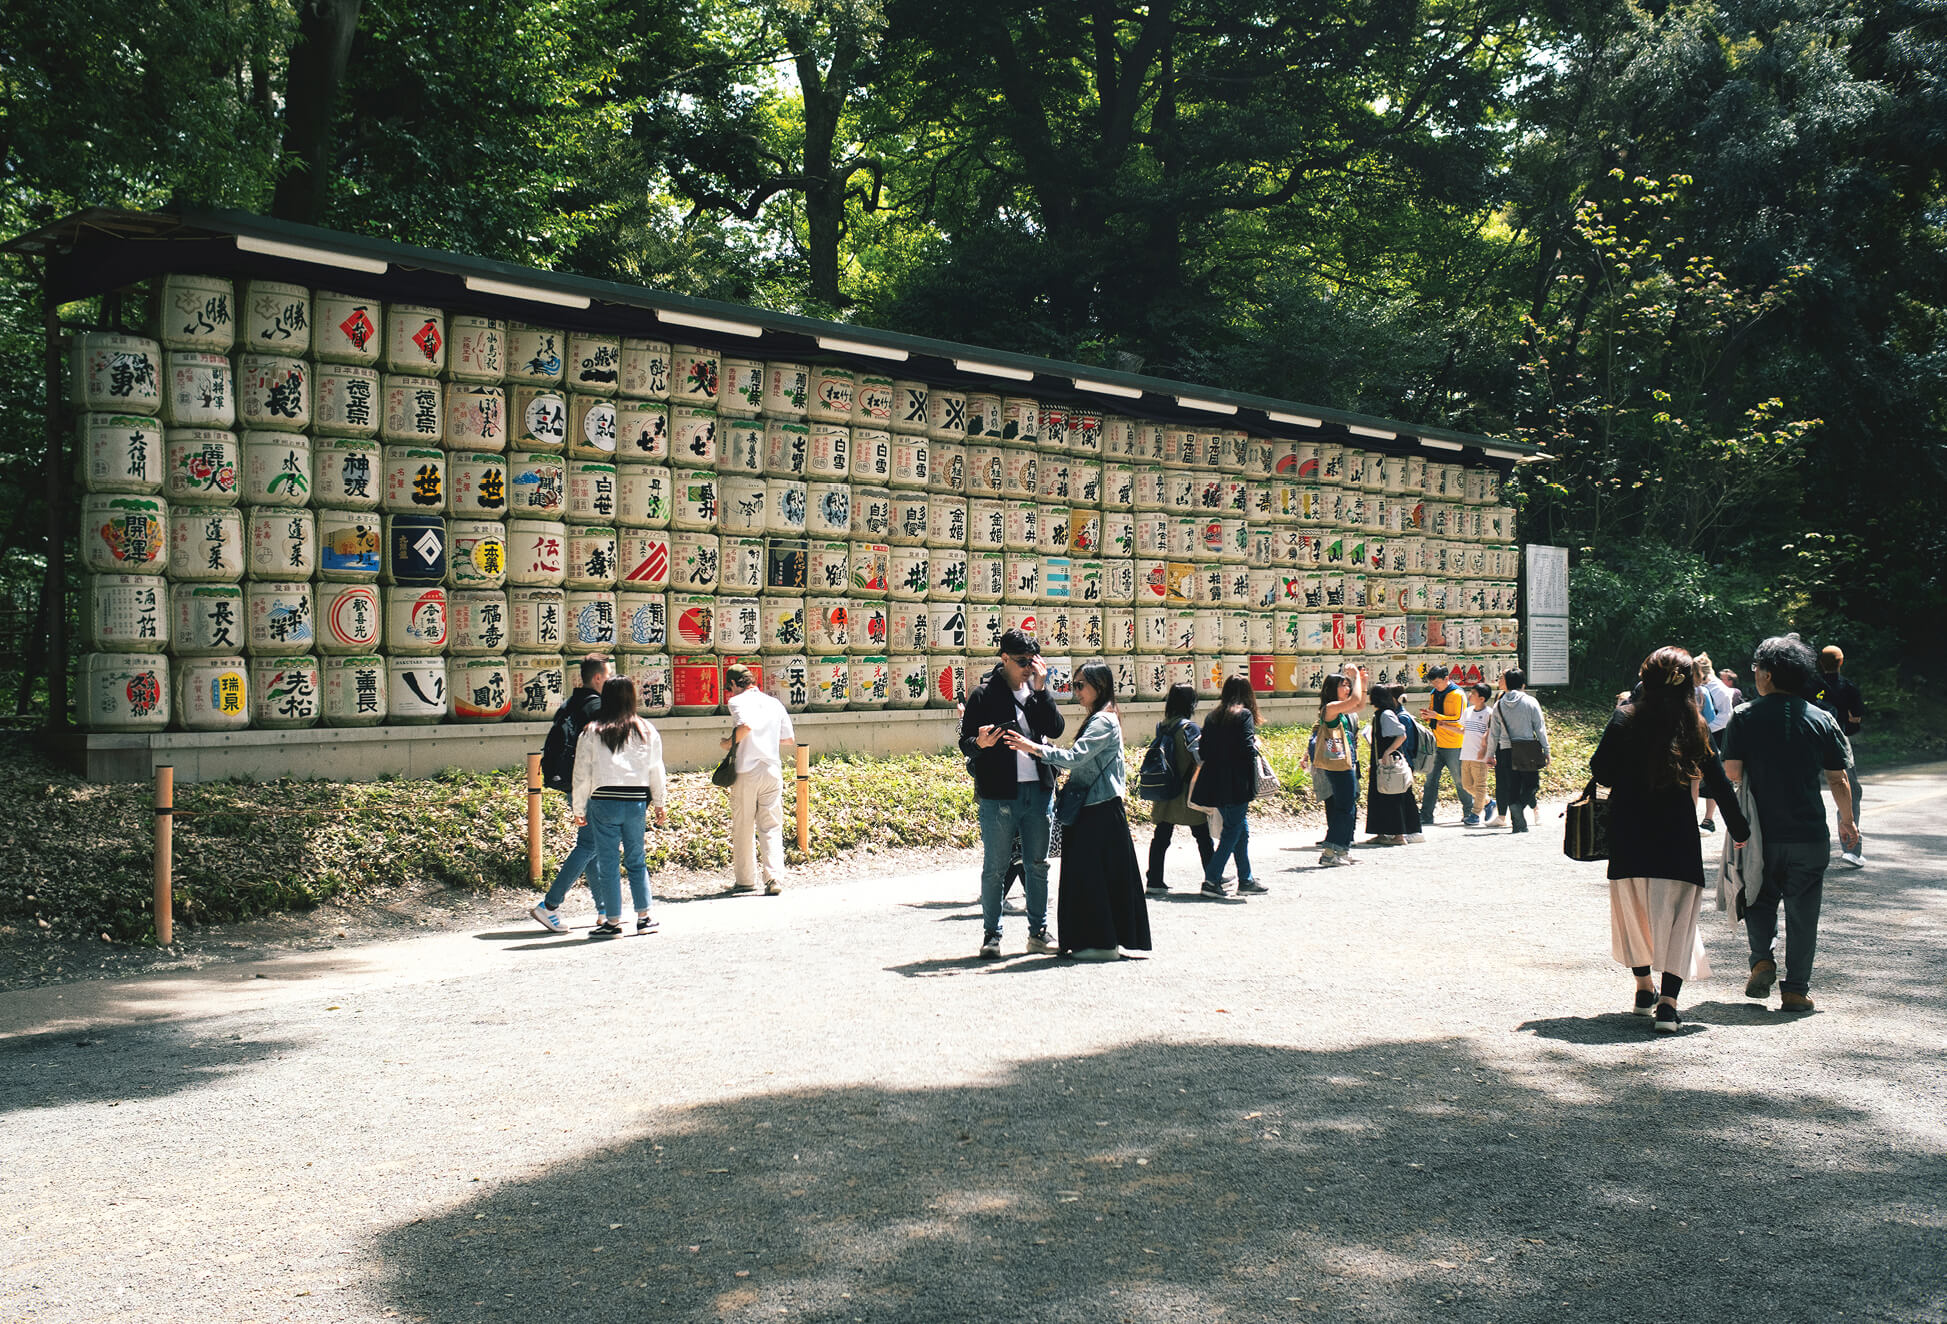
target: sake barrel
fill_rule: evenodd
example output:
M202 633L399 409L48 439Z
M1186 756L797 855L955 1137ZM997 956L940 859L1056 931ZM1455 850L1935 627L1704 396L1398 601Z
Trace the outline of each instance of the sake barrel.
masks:
M930 660L924 655L894 655L883 659L886 679L888 706L894 709L916 709L926 706L930 685ZM875 663L882 659L860 659L860 663Z
M966 622L969 654L990 657L997 651L1000 638L1010 626L1010 610L996 604L968 603L966 610ZM1034 624L1032 607L1017 606L1011 610L1011 619L1018 625L1024 618L1029 625Z
M1005 427L1004 407L1000 395L981 392L971 392L966 395L963 416L965 434L969 438L991 437L1002 440Z
M382 509L395 514L435 514L445 508L447 465L445 452L436 448L398 445L386 445L382 452L384 479L381 501Z
M1139 585L1137 562L1132 559L1116 558L1104 560L1101 564L1101 601L1107 605L1129 605L1135 603Z
M213 584L175 583L170 586L169 604L171 621L168 634L170 652L180 657L229 655L239 652L244 644L246 612L242 587L233 583Z
M1066 406L1052 402L1040 402L1038 409L1038 432L1032 443L1026 443L1043 452L1065 452L1069 449L1067 436L1069 412Z
M1040 601L1042 581L1042 558L1034 552L1020 553L1006 554L1006 579L1003 591L1003 601L1014 604L1028 604Z
M849 705L851 659L842 655L831 656L814 656L807 659L807 702L804 706L812 711L841 711Z
M311 656L253 657L249 670L249 685L253 707L251 725L261 729L301 729L316 726L322 714L323 688L318 660Z
M607 525L571 524L567 526L566 566L564 584L571 589L610 589L616 583L619 548L615 527ZM713 536L711 557L715 556Z
M670 543L672 588L683 593L716 593L722 582L722 545L717 534L678 530L671 534Z
M885 652L890 628L888 608L886 602L851 598L851 616L847 651L856 654L879 655Z
M1315 694L1321 692L1325 677L1334 670L1326 658L1319 656L1299 658L1293 670L1298 682L1295 692L1301 694Z
M428 725L440 723L449 715L447 660L437 656L393 656L387 658L388 722L397 725Z
M618 394L624 398L650 400L667 400L670 388L670 346L664 342L638 338L624 338L620 343Z
M790 654L805 648L807 636L806 598L767 596L759 604L759 650L767 654Z
M931 548L929 552L929 580L926 597L939 601L956 601L966 598L971 582L970 555L964 548Z
M1342 451L1343 466L1339 481L1341 486L1349 490L1378 491L1378 472L1375 466L1376 458L1373 454L1358 446L1345 446Z
M232 505L239 499L242 475L240 443L232 432L209 429L172 430L164 434L165 457L162 491L168 502L198 505Z
M807 417L811 387L811 371L808 364L778 361L765 363L763 410L767 416L798 421Z
M566 384L571 390L597 396L612 396L617 393L620 371L620 339L606 334L570 331L566 339Z
M851 534L852 538L887 542L891 531L892 505L891 493L888 489L859 487L853 490L851 506L852 511Z
M381 592L381 607L384 619L384 640L387 653L396 656L413 656L439 654L446 648L449 633L447 589L436 586L385 587Z
M1102 465L1100 483L1100 506L1105 512L1126 513L1136 510L1137 470L1130 463L1112 462Z
M449 522L449 584L455 588L482 589L498 588L506 583L507 551L506 527L501 522L489 520L454 520Z
M1224 649L1226 641L1224 625L1225 613L1216 610L1202 609L1189 613L1191 634L1188 648L1200 655L1221 653ZM1179 618L1177 625L1182 625Z
M854 478L875 486L888 485L898 489L930 489L933 485L935 451L952 447L950 443L939 443L921 434L881 434L884 440L874 439L874 452L863 465L855 461ZM889 452L889 462L881 465L876 448L883 444Z
M929 550L922 546L896 545L889 548L887 583L890 597L897 600L918 601L926 598L931 582L931 570Z
M87 730L107 732L158 732L168 725L172 716L170 661L159 653L97 653L85 654L79 661L77 712L81 725Z
M889 426L894 432L921 433L926 431L930 390L926 383L912 380L898 380L893 383Z
M327 583L317 586L316 597L315 649L320 653L334 655L352 655L370 652L382 644L382 616L379 590L367 583ZM256 599L252 599L253 614Z
M810 429L808 424L792 420L771 419L766 421L764 473L774 477L802 480L807 477L810 447Z
M440 309L420 305L392 304L385 307L384 365L389 372L436 376L444 369L446 360L445 315Z
M559 653L566 643L565 592L562 588L516 587L508 590L508 638L510 647L518 652Z
M387 375L382 378L380 424L381 436L385 441L439 447L444 435L444 387L434 378L400 375Z
M545 586L559 587L565 583L568 565L568 530L565 524L552 521L515 519L508 522L508 582L513 585L534 587Z
M621 464L615 467L614 521L625 528L666 528L672 517L672 491L675 485L672 470L658 465Z
M565 466L566 488L566 513L569 523L615 523L618 509L616 466L608 462L572 459Z
M677 471L673 474L670 521L671 529L695 532L714 532L719 526L721 500L717 476L713 471L690 469Z
M998 551L983 550L969 553L966 599L979 603L993 603L1001 601L1009 586L1009 570L1010 554Z
M512 703L510 717L517 721L548 721L565 699L568 689L567 673L561 655L544 653L515 653L508 657L509 686ZM649 713L646 696L638 677L638 712Z
M967 445L966 490L973 500L992 500L1007 496L1009 489L1009 456L1033 453L991 443ZM1015 461L1017 470L1021 460Z
M719 458L719 472L725 475L758 476L765 472L766 444L766 423L760 419L727 419L720 416L717 427Z
M516 386L513 391L510 413L510 444L514 450L528 452L559 452L566 448L569 425L569 410L567 397L556 389L534 386Z
M1254 653L1268 653L1274 651L1278 643L1273 613L1261 610L1250 613L1247 623L1246 637L1250 651Z
M968 537L968 502L963 498L930 493L927 499L927 525L925 540L927 546L944 549L965 548Z
M1168 659L1159 655L1144 655L1134 659L1135 679L1134 693L1139 700L1159 702L1167 698L1171 685L1170 665Z
M616 436L615 459L665 463L669 460L671 442L668 406L658 402L623 400L615 402Z
M906 439L896 439L892 433L880 429L858 428L852 430L846 470L841 474L832 472L829 477L848 477L856 483L873 486L884 486L891 480L896 459Z
M200 731L240 730L248 726L250 714L248 665L242 656L179 659L172 669L176 688L174 708L175 721L185 730Z
M806 410L814 421L850 424L854 414L857 377L852 369L835 365L818 365L811 370Z
M1170 659L1168 664L1172 683L1191 683L1199 699L1213 699L1220 696L1225 673L1223 660L1219 658L1202 658L1183 657Z
M673 670L669 656L658 654L634 654L624 652L617 657L618 672L634 680L637 688L637 706L639 714L652 717L669 715L673 704Z
M1066 603L1044 602L1039 610L1040 632L1038 638L1044 650L1060 654L1070 652L1075 646L1074 619L1070 606Z
M567 452L572 457L601 460L612 460L617 452L618 425L614 401L604 397L575 392L568 397L569 415L567 434ZM671 457L675 459L675 445L673 440ZM677 426L673 420L672 432Z
M1055 465L1061 467L1060 486L1066 488L1066 457L1044 456L1035 451L1021 447L1006 447L1001 450L1003 477L1001 493L1006 498L1030 502L1036 501L1042 496L1040 475L1043 465Z
M1090 410L1069 410L1066 416L1066 449L1072 454L1100 458L1102 443L1102 415Z
M760 360L726 357L720 360L719 393L717 407L720 419L739 418L745 419L756 418L761 414L765 381L765 364Z
M253 506L277 506L300 507L308 504L311 494L312 453L310 439L301 434L254 431L242 434L241 442L244 464L242 500Z
M1038 570L1038 601L1045 603L1065 604L1071 599L1072 587L1073 559L1067 556L1047 555L1038 555L1036 559Z
M230 279L209 275L172 273L159 278L155 287L154 336L164 349L226 353L235 345L234 292Z
M82 588L82 641L90 648L109 652L157 650L169 645L171 616L167 581L158 576L116 574L87 576Z
M383 570L381 517L374 512L327 509L317 512L318 577L324 580L351 583L376 583Z
M565 336L558 330L533 326L520 322L509 322L507 329L506 376L509 381L542 384L557 384L563 381L565 369L564 350Z
M964 441L967 437L966 414L966 395L961 392L935 388L930 393L926 403L926 419L925 430L928 436L943 442Z
M1134 608L1135 651L1146 654L1162 654L1172 651L1175 634L1175 610L1162 606ZM1105 624L1109 618L1105 611Z
M806 484L806 513L803 530L812 539L846 538L853 529L853 490L848 484L837 482L811 482Z
M506 517L509 503L508 486L509 477L507 457L501 455L457 453L450 458L448 468L449 508L456 517L489 518L498 519ZM534 457L516 456L517 461L529 461Z
M764 656L762 666L752 668L760 688L792 712L802 711L808 703L809 679L807 659L801 655ZM748 665L753 659L741 659Z
M1040 644L1045 644L1045 633L1039 607L1033 604L1007 604L1003 608L996 628L988 628L987 621L976 618L976 625L980 627L978 636L983 645L990 643L997 649L1002 634L1011 631L1018 632Z
M564 651L570 654L596 652L605 654L614 650L617 644L616 595L610 591L576 589L571 587L564 596L564 613L566 628Z
M753 536L720 535L719 539L721 572L717 591L722 594L755 594L764 591L766 574L766 544L764 538Z
M997 500L975 499L969 502L969 519L967 545L974 552L999 550L1007 545L1008 505Z
M958 602L929 602L926 607L926 633L929 651L938 654L964 653L969 641L968 623L964 605Z
M387 718L387 660L375 654L355 654L320 658L322 698L320 710L323 724L328 727L367 727L382 724Z
M1033 546L1035 551L1043 555L1067 554L1070 544L1070 507L1049 504L1040 508L1037 519Z
M1066 454L1039 455L1030 451L1009 451L1009 455L1026 454L1033 473L1034 491L1020 494L1036 496L1045 502L1066 506L1072 503L1071 462Z
M1068 462L1069 478L1070 504L1079 508L1099 509L1103 503L1103 465L1095 459L1072 459Z
M505 721L514 709L508 658L500 656L464 656L448 661L450 717L463 723L485 723Z
M1005 504L1002 546L1009 551L1030 552L1037 548L1041 527L1041 507L1034 501L1014 501Z
M964 703L968 690L969 666L966 656L936 654L928 657L929 688L927 702L929 707L951 709Z
M448 575L449 545L445 521L436 515L391 515L383 517L381 531L383 543L381 573L384 582L396 585L426 585L445 584Z
M315 393L313 432L320 437L377 438L380 433L384 396L379 374L371 368L344 364L320 364L313 369Z
M506 322L473 314L456 314L448 319L448 359L446 374L450 381L499 385L507 371L509 346Z
M809 582L809 557L807 540L800 538L773 538L766 538L765 593L788 597L805 595Z
M163 432L153 418L139 415L94 413L81 416L77 423L77 474L87 492L153 494L162 489L168 461Z
M1101 433L1101 453L1104 461L1125 461L1135 457L1137 445L1135 421L1125 416L1115 415L1105 415L1102 420Z
M660 652L667 648L669 641L668 606L666 594L643 592L624 589L616 594L616 615L617 647L626 652Z
M882 710L889 707L891 674L888 660L884 655L855 656L850 660L848 679L848 707L855 710Z
M968 490L970 470L967 447L956 443L941 443L928 440L924 448L928 476L927 489L932 492L954 495L965 494Z
M705 654L676 655L672 660L672 713L679 715L707 715L715 713L722 700L722 681L720 664L716 656Z
M720 526L725 533L759 535L767 530L770 515L766 479L741 476L723 476L720 480Z
M162 348L153 340L118 334L86 332L73 335L70 359L71 402L77 410L152 416L160 412L163 374Z
M1079 653L1099 654L1105 651L1107 640L1105 632L1104 609L1095 604L1073 604L1070 610L1070 632L1075 650ZM1133 631L1133 619L1130 626Z
M855 378L852 421L855 427L882 430L890 430L895 400L894 381L888 376L861 371Z
M234 424L236 417L236 398L230 360L222 354L173 351L165 354L163 365L164 378L160 404L162 416L170 426L227 429Z
M379 301L352 294L319 290L313 296L313 355L319 362L374 367L381 362L383 309Z
M884 598L889 591L890 565L890 550L888 544L857 541L849 543L848 591L853 597L869 598Z
M809 424L809 441L806 459L806 477L812 481L844 481L850 476L852 464L852 438L850 425L826 422Z
M807 599L807 623L809 631L810 648L820 653L844 652L849 646L852 605L848 599L841 597L821 597Z
M317 528L315 516L310 510L269 507L254 507L247 510L247 535L246 572L249 578L257 580L282 580L311 577L317 569Z
M1380 489L1387 494L1400 495L1407 493L1408 458L1402 455L1385 455L1378 459Z
M1030 446L1038 445L1040 435L1041 407L1037 400L1027 397L1006 397L1001 402L999 440Z
M456 383L445 387L444 444L449 450L498 453L506 450L508 442L507 406L505 392L500 386L470 383Z
M902 655L927 652L930 638L928 628L927 605L923 602L892 600L887 605L887 640L886 649L889 655Z
M1172 489L1175 479L1172 471L1151 467L1142 467L1135 472L1132 508L1139 513L1162 513L1171 509Z

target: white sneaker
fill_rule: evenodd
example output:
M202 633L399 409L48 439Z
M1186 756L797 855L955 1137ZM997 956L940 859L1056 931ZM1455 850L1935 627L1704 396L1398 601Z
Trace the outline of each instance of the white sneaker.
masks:
M1861 851L1842 851L1840 858L1842 862L1852 868L1863 868L1865 862Z
M552 932L561 933L568 931L568 926L560 917L556 911L548 909L544 904L536 904L527 912L541 925Z
M1353 863L1351 856L1335 851L1326 851L1319 856L1318 864L1322 867L1339 867L1349 865Z
M1405 840L1409 843L1420 843L1424 842L1425 838L1423 833L1406 834Z

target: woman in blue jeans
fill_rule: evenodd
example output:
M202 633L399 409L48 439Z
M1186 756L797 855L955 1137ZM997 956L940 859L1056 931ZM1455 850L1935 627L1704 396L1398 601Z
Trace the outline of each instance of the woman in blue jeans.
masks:
M1318 725L1311 752L1313 787L1319 793L1330 792L1326 801L1327 831L1318 863L1325 868L1353 864L1350 850L1356 830L1359 787L1357 714L1365 703L1365 671L1353 666L1342 673L1328 675L1321 686ZM1317 744L1329 734L1343 739L1348 768L1330 769L1318 766L1321 754Z
M1270 890L1254 877L1248 856L1248 808L1256 790L1257 772L1256 730L1258 711L1253 688L1246 677L1234 675L1225 680L1217 706L1206 719L1200 741L1201 763L1190 795L1195 804L1214 807L1221 815L1222 827L1212 854L1206 865L1202 894L1220 898L1229 895L1223 880L1226 864L1235 855L1240 894L1260 894Z
M659 732L638 714L635 683L628 677L614 677L604 683L600 713L584 729L577 743L572 795L576 823L589 827L593 840L593 879L597 908L607 918L591 930L592 937L612 937L622 934L619 857L628 870L638 935L656 932L658 924L652 915L644 846L646 810L653 806L657 825L667 823L665 775Z

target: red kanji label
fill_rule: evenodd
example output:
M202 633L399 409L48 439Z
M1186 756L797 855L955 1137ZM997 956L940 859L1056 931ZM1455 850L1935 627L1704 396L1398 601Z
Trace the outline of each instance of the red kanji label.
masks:
M375 327L364 307L356 307L346 319L338 325L340 330L355 349L362 351L375 334Z
M410 338L419 347L429 362L436 361L443 343L438 328L434 322L429 320Z
M668 549L665 543L652 544L646 557L635 567L625 575L625 579L632 582L654 582L665 577L668 569Z

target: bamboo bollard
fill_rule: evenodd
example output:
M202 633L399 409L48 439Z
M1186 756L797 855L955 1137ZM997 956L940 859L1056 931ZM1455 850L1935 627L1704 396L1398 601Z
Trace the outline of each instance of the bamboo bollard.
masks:
M542 756L538 752L527 755L527 832L528 864L530 883L538 886L542 878L543 805Z
M795 746L797 796L796 809L797 846L801 856L808 855L809 835L809 808L810 752L808 745L800 743Z
M166 765L155 768L154 815L154 927L158 945L167 946L173 943L173 766Z

